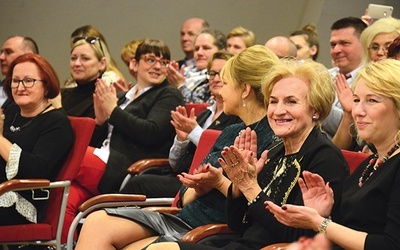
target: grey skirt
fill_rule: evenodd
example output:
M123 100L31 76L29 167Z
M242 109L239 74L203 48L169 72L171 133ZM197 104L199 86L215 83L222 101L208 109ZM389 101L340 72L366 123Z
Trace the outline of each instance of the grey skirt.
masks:
M139 223L144 226L154 231L160 235L153 243L160 242L168 242L179 241L182 237L185 234L193 228L186 223L177 216L163 213L147 211L139 208L127 207L121 207L117 208L106 208L105 210L108 215L121 217Z

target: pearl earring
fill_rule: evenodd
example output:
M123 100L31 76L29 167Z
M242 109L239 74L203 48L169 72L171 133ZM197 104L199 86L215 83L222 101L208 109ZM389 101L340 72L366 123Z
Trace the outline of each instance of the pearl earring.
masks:
M246 103L244 99L242 99L242 105L245 109L246 106Z
M312 117L313 120L316 120L317 118L318 117L314 114Z

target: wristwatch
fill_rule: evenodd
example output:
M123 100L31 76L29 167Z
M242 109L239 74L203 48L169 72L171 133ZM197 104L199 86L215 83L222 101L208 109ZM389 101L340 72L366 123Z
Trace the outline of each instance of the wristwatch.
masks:
M332 222L331 218L324 218L324 219L321 223L320 227L318 228L318 232L321 233L326 234L326 230L327 226L330 222Z

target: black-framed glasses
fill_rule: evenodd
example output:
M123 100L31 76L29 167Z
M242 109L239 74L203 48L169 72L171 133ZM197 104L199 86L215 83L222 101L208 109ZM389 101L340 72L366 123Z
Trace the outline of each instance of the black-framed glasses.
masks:
M220 72L212 71L210 71L206 73L207 75L207 79L209 80L213 80L216 76L217 75L221 78Z
M80 40L85 40L87 43L94 44L97 42L98 42L103 56L105 56L105 54L102 46L101 39L98 37L89 37L85 36L87 37L76 37L73 39L73 43L75 43Z
M31 78L25 78L21 80L19 79L12 79L11 82L10 86L13 90L14 89L18 88L21 82L25 89L26 88L32 88L34 85L36 81L43 81L43 80Z
M142 59L148 66L152 66L156 64L157 62L160 63L161 67L163 68L167 68L170 62L168 59L158 58L152 55L143 55L139 58Z

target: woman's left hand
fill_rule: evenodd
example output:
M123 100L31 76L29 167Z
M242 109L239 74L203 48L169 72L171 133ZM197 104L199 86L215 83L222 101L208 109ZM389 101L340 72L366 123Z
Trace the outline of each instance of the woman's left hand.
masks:
M195 189L196 195L201 196L207 193L213 189L218 187L223 180L222 169L218 169L212 166L212 165L208 163L202 165L193 172L195 173L191 174L183 173L178 175L179 180L186 186Z
M304 206L299 206L286 204L281 207L277 205L270 201L266 201L264 204L266 205L266 209L273 214L276 219L281 223L287 226L298 228L312 229L316 231L319 227L324 218L318 214L318 213L315 209Z

